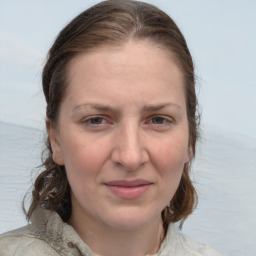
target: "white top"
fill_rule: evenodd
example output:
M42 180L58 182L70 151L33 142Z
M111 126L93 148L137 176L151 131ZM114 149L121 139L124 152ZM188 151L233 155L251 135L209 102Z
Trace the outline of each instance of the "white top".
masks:
M33 256L35 255L40 256L46 255L49 256L67 255L74 256L95 256L87 245L82 240L73 228L66 223L65 224L57 213L42 209L37 209L33 214L31 219L32 223L22 228L8 232L4 234L0 235L0 256ZM159 252L153 256L222 256L219 253L207 245L194 241L178 231L175 224L170 223L166 236L160 247Z
M213 249L209 246L203 243L195 241L191 239L185 235L179 232L176 226L172 223L171 223L168 228L167 234L165 239L162 244L157 254L153 255L156 256L172 256L170 255L177 256L221 256L221 254Z

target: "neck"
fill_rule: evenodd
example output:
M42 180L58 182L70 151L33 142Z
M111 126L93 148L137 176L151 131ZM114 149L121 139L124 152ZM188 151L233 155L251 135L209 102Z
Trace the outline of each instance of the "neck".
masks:
M142 256L156 254L159 249L164 237L164 233L161 216L153 221L149 224L137 229L128 230L126 229L124 230L110 227L106 227L103 223L93 223L85 218L80 218L83 216L76 216L73 213L69 222L74 228L81 238L90 248L96 256L113 256L117 255L130 256Z

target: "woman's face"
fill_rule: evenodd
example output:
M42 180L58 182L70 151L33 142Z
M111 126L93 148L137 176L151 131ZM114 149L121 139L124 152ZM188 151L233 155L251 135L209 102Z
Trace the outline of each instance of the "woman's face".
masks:
M97 49L89 53L79 55L69 64L68 87L60 109L57 129L51 128L50 133L54 162L65 166L72 193L72 215L81 216L89 222L114 228L131 229L141 227L160 219L161 212L172 198L179 184L184 165L189 160L188 145L188 127L185 98L183 76L181 71L167 52L146 42L135 42L131 41L122 47L109 47Z

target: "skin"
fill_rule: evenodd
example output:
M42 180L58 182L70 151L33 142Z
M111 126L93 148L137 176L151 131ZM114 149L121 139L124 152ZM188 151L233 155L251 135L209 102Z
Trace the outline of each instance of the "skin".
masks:
M68 76L68 88L60 107L57 128L47 126L53 151L53 160L60 165L65 165L69 182L72 190L72 215L69 222L93 251L100 255L122 255L129 256L151 254L156 253L163 239L163 231L161 213L173 196L179 184L184 164L189 161L188 141L189 137L184 88L183 75L181 70L171 58L171 54L147 42L131 41L122 46L99 48L85 54L80 54L70 62ZM112 191L108 183L117 180L133 181L140 179L148 182L147 189L137 196L130 196L129 192L120 195Z

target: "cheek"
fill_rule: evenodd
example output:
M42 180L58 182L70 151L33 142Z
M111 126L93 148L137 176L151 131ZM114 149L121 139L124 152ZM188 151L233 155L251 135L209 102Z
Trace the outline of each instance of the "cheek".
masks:
M83 138L83 136L76 136L65 140L65 144L62 145L62 152L65 166L68 178L70 184L72 189L79 190L85 190L92 187L93 183L97 182L100 177L101 170L108 158L109 152L109 146L107 146L111 144L104 143L104 140L96 141L98 140L87 138Z
M187 142L186 137L179 138L177 135L177 138L173 137L169 140L162 141L158 146L154 148L155 152L154 157L154 165L158 171L159 177L161 181L161 187L160 189L162 194L163 194L166 201L169 202L170 198L172 198L177 189L178 188L188 153L187 148Z
M162 199L164 202L164 206L166 206L170 201L173 197L179 186L184 167L184 154L179 154L182 153L178 150L172 149L172 150L167 151L169 150L164 151L167 153L163 154L162 155L162 162L160 164L159 169L159 173L161 181L160 195L161 193L162 195Z
M172 172L181 172L186 161L188 156L188 148L186 140L178 139L174 139L170 140L167 140L161 143L159 143L158 147L154 147L154 163L160 167L158 169L163 171L164 173L168 170L172 170Z

